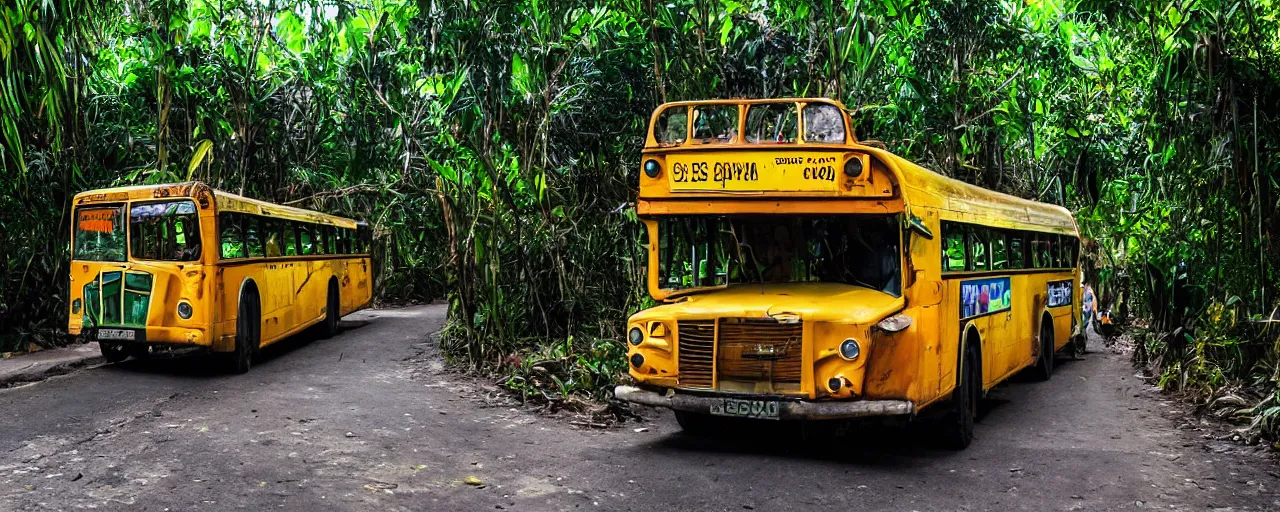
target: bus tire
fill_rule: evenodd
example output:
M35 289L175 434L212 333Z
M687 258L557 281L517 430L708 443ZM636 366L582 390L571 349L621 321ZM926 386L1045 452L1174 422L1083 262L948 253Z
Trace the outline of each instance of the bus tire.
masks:
M957 372L957 382L950 405L950 409L940 421L940 438L942 447L953 450L963 450L971 444L974 434L974 424L977 413L977 405L981 395L981 376L979 351L976 347L978 341L975 336L966 341L960 367Z
M243 295L238 308L237 325L234 350L231 354L232 358L229 368L232 373L239 374L245 374L250 370L253 356L259 347L261 326L260 319L260 307L257 295L250 292Z
M337 334L340 317L340 300L339 289L336 280L331 280L328 287L326 307L326 315L321 327L321 338L326 339L331 338Z
M1033 371L1033 375L1037 381L1047 381L1051 378L1054 362L1054 336L1052 323L1046 318L1041 323L1040 332L1038 339L1040 345L1039 356Z
M673 411L678 424L684 432L692 435L701 436L712 434L715 430L715 418L707 414L684 411Z
M127 359L130 355L128 350L123 345L112 343L99 343L100 350L105 360L110 363L118 363Z

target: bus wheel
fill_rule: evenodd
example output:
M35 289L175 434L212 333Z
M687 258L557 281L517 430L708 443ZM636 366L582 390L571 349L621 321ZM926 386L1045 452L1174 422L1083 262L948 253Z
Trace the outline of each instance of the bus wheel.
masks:
M129 357L129 353L127 349L121 345L110 343L100 343L100 349L103 356L107 362L112 363L122 362Z
M329 284L326 307L326 316L323 322L321 332L322 338L327 339L337 335L340 312L340 300L338 287L336 282L332 281Z
M1036 379L1042 381L1046 381L1050 379L1052 373L1054 361L1054 336L1051 322L1046 321L1042 321L1039 338L1040 346L1040 351L1033 374Z
M231 373L244 374L250 370L253 354L258 349L260 329L260 309L256 295L246 294L240 302L237 319L237 328L235 340L235 345L230 366Z
M675 417L682 430L688 434L701 436L713 434L715 430L715 418L707 414L684 411L674 411Z
M951 410L941 419L940 430L942 444L946 449L959 450L966 448L973 441L974 423L977 413L977 406L981 393L980 363L977 348L967 342L963 360L958 372L958 381L950 403Z

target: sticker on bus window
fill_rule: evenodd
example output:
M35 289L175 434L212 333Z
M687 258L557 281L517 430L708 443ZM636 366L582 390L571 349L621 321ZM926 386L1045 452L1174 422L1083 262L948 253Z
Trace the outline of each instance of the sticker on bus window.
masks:
M1008 310L1011 306L1011 290L1009 277L1001 277L999 278L976 279L961 282L961 315L962 319Z
M115 229L117 210L113 208L109 209L105 208L96 208L94 209L83 209L79 210L79 216L78 227L80 231L107 233L113 233Z
M1071 280L1051 281L1047 284L1048 307L1052 308L1070 305L1072 302L1073 288Z

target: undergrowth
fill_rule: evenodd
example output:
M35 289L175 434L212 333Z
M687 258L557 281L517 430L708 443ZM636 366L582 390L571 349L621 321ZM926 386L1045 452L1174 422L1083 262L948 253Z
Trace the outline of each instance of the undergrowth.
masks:
M1214 300L1186 326L1167 332L1135 327L1129 329L1137 345L1133 361L1149 370L1161 390L1177 394L1196 405L1199 412L1236 424L1240 440L1248 444L1266 442L1280 450L1280 323L1242 315L1240 301L1232 298L1224 301Z

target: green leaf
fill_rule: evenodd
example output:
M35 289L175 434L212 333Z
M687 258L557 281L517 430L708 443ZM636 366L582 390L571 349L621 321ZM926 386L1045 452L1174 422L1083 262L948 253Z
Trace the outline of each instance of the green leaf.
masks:
M191 160L188 166L188 172L186 177L186 181L191 181L195 175L195 171L211 151L213 145L212 141L208 139L204 139L197 144Z

